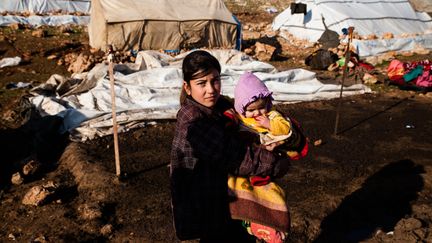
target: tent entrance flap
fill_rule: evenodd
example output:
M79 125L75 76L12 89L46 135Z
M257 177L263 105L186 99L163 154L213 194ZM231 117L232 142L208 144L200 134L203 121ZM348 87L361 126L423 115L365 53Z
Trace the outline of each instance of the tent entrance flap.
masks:
M102 48L108 44L113 45L116 50L173 50L201 48L203 47L214 48L221 47L231 49L235 47L237 34L237 26L215 21L189 21L183 22L161 21L136 21L134 22L120 23L107 25L107 38Z
M144 22L128 22L126 23L122 23L114 25L107 24L107 38L105 46L109 44L113 46L117 50L129 50L138 49L141 37L143 32L144 26Z

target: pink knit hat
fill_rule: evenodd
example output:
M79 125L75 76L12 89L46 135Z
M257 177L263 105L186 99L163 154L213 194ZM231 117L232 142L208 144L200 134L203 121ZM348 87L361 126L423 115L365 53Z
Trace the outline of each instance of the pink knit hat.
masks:
M244 115L246 106L260 98L264 98L271 97L272 94L265 85L260 79L250 72L246 72L241 75L237 84L234 91L234 106L236 111L240 114ZM271 109L271 101L269 105Z

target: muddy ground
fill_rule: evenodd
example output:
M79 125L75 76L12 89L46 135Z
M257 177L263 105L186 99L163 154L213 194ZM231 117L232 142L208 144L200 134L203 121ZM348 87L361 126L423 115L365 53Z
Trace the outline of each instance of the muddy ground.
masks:
M168 178L169 152L175 121L160 121L154 125L119 135L120 156L124 178L120 181L116 180L112 136L105 137L85 143L74 143L46 131L59 125L59 121L52 117L40 118L22 99L28 92L24 89L8 89L7 84L21 82L43 83L54 73L68 75L67 66L57 64L60 58L71 52L89 52L85 30L79 28L68 31L48 27L44 38L31 36L33 30L23 27L19 29L1 28L0 57L27 56L26 61L19 66L0 69L0 108L1 114L0 151L3 156L0 160L0 242L177 242L172 227ZM309 154L305 160L292 162L289 173L277 181L286 190L292 221L288 242L432 242L432 131L431 95L402 90L379 83L373 87L376 93L344 98L341 104L339 134L334 136L334 127L338 100L311 102L278 106L284 111L288 112L301 123L311 143ZM55 182L54 193L38 206L21 204L23 197L31 187L45 185L50 181ZM11 185L9 178L31 159L39 160L43 165L35 174L24 178L22 185ZM301 61L308 52L300 51L271 62L281 70L305 66ZM273 16L264 14L239 14L240 20L269 23ZM317 72L320 79L330 81L338 75L326 72ZM423 60L429 56L411 56L412 60ZM57 59L47 59L51 54L57 54ZM320 139L322 144L313 144Z

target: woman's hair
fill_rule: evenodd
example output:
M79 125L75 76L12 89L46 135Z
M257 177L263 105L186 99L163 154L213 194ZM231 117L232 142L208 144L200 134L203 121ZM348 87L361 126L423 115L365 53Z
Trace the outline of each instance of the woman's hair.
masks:
M198 50L190 53L184 58L182 65L183 80L188 84L190 84L190 81L194 79L200 78L208 74L214 70L217 70L220 74L221 68L219 61L212 55L208 51ZM187 95L183 86L182 88L180 98L180 104L183 104Z

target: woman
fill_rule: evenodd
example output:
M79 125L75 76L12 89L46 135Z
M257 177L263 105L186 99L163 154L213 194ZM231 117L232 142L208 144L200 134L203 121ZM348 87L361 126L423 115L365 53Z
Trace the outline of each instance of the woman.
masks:
M181 98L181 107L177 115L176 128L171 151L171 169L170 174L174 225L178 238L182 240L199 238L201 242L247 242L252 239L237 221L231 219L228 206L227 181L228 174L248 176L250 175L275 176L282 171L274 155L270 152L276 145L268 146L249 144L234 129L230 129L227 125L231 120L224 116L224 112L232 110L232 104L220 95L221 90L220 65L216 58L207 52L199 50L192 52L185 57L182 67L184 81L183 82Z

